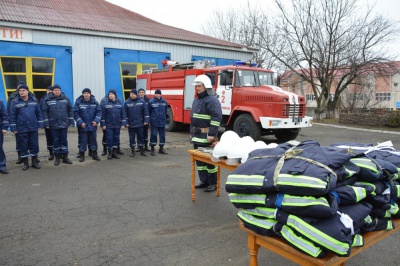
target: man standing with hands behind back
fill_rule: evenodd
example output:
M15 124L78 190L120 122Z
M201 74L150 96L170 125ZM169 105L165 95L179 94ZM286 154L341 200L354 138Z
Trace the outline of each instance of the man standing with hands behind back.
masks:
M191 142L194 146L194 149L198 149L198 147L209 147L213 145L213 143L217 141L218 130L222 116L222 112L221 105L215 95L210 78L205 75L200 75L195 78L193 85L195 85L197 93L197 98L193 101L191 117ZM200 183L195 186L196 189L203 188L205 192L211 192L216 190L217 174L217 166L198 161L196 161L200 182Z

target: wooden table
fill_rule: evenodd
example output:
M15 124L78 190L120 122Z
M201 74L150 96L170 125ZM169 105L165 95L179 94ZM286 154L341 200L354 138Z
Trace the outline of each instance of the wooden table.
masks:
M195 161L199 161L218 166L217 175L217 186L216 193L218 197L220 194L220 169L221 167L226 169L233 170L232 171L236 169L239 164L237 165L228 165L226 164L226 160L222 160L218 162L215 162L211 160L211 154L202 152L203 151L197 150L188 150L189 155L190 153L191 165L191 183L192 201L195 201L195 180L196 174Z
M248 246L250 254L250 266L257 266L258 262L257 257L260 246L276 253L300 265L344 265L347 260L368 248L369 247L392 234L400 229L400 219L394 220L395 228L391 230L370 232L363 235L364 239L364 246L360 247L352 247L350 257L340 257L330 252L325 258L314 258L296 250L287 244L281 239L274 237L270 237L259 235L250 230L245 228L239 220L240 228L248 233ZM396 252L392 254L397 254Z

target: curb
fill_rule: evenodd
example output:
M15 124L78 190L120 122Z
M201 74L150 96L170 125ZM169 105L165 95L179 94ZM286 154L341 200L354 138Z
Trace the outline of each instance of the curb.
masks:
M341 128L353 130L364 131L380 133L389 134L400 135L400 132L393 131L375 130L370 129L358 128L344 126L334 125L319 123L313 123L313 125L323 126L327 126L332 127Z

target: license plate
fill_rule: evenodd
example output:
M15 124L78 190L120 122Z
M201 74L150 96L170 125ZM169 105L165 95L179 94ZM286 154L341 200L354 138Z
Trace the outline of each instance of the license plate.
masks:
M292 120L294 123L298 123L302 122L302 119L301 118L295 118Z

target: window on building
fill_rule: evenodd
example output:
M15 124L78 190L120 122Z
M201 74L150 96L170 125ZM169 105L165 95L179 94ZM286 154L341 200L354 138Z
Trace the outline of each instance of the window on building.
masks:
M306 94L306 101L314 101L315 99L315 95L313 94Z
M121 78L123 89L124 100L128 99L130 97L130 93L131 89L136 89L136 76L144 71L158 68L158 64L147 64L135 63L131 63L125 62L127 63L120 63Z
M363 99L363 94L355 93L351 94L350 93L349 97L351 101L362 101Z
M394 87L397 87L398 85L398 83L394 83Z
M10 94L16 90L17 84L19 81L23 81L36 96L39 100L46 95L46 88L54 83L55 59L51 58L25 57L0 57L0 66L3 77L5 88L5 92L7 99Z
M376 101L390 101L391 97L391 93L376 93L375 96Z

